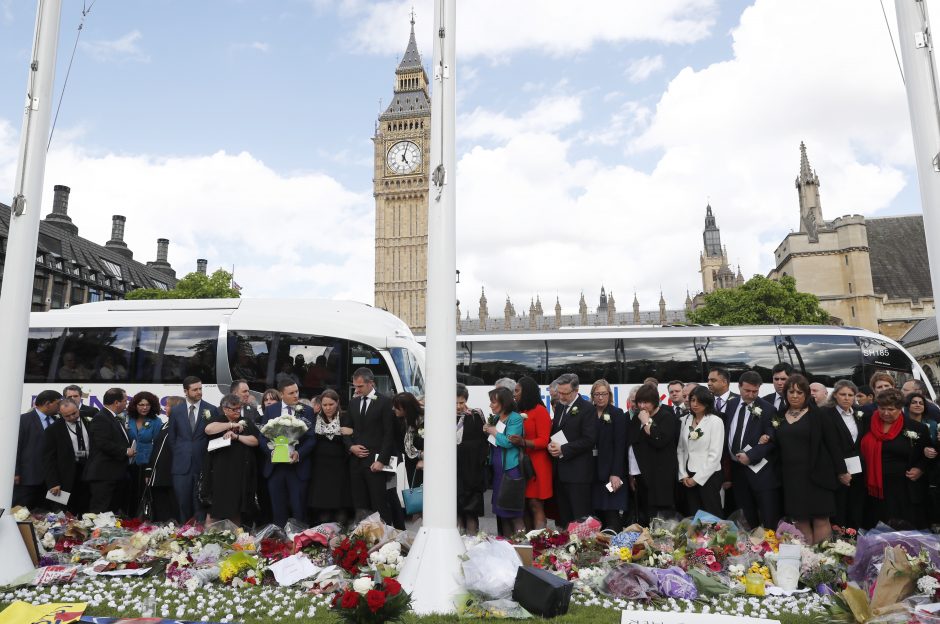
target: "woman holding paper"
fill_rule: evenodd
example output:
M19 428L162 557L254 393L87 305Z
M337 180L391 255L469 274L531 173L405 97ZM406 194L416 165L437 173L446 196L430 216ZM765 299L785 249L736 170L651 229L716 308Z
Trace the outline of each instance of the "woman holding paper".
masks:
M553 490L551 458L547 450L550 439L552 419L543 403L538 383L532 377L524 376L518 380L514 393L517 408L524 417L524 435L513 435L508 437L511 442L524 449L532 463L535 474L526 484L526 506L525 525L528 530L546 528L546 520L544 501L552 498Z
M866 469L865 480L868 492L867 527L873 526L879 521L903 520L918 528L926 528L927 483L925 473L932 461L925 457L924 448L929 445L929 429L922 423L904 418L903 411L905 400L900 390L889 388L876 395L877 410L872 414L870 428L861 441L861 453Z
M509 436L519 436L524 434L523 417L515 411L516 407L511 391L504 387L497 387L489 392L491 412L497 417L496 423L483 426L484 432L491 437L491 461L493 472L492 486L493 490L492 499L493 514L504 520L502 524L504 537L509 537L516 532L524 530L523 512L524 500L524 483L521 491L518 510L499 507L500 492L509 479L515 481L523 478L520 463L520 449L509 440Z
M627 456L627 419L622 410L613 404L613 391L606 379L595 381L591 388L591 397L597 419L595 430L595 450L596 456L594 480L592 486L592 505L595 515L602 521L603 527L619 533L624 525L620 513L625 511L628 503L627 496L628 488L626 484Z
M256 449L259 444L259 431L252 422L240 419L242 411L240 397L230 393L221 399L219 414L206 424L205 431L209 439L207 465L204 470L208 479L211 503L206 523L227 519L240 526L243 514L252 514L258 511L256 492Z
M866 497L864 466L861 461L861 442L868 430L868 420L856 404L857 386L849 380L840 380L835 383L832 395L834 403L831 407L823 408L824 416L834 422L840 443L839 452L845 461L847 471L850 475L849 484L841 483L835 493L835 513L832 520L835 525L846 528L862 528L864 524L864 512Z

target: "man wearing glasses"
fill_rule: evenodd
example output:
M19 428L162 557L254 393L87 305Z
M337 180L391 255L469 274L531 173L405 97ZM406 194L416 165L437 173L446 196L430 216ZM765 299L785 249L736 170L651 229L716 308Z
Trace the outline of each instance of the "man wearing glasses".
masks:
M571 521L588 515L592 512L591 485L593 481L595 433L597 417L592 404L578 393L579 381L577 374L565 373L557 379L558 403L555 407L551 432L552 440L548 446L549 454L554 458L556 479L554 489L554 495L559 514L559 523L563 528Z

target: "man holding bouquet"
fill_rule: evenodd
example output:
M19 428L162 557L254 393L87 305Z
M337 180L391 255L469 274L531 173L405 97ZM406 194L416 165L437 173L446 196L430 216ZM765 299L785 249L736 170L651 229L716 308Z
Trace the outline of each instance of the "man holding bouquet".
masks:
M355 394L349 405L349 412L353 425L353 434L343 438L350 455L350 486L358 521L377 510L385 523L392 525L393 521L386 496L386 475L383 471L395 451L395 420L390 399L375 392L374 374L370 369L363 367L354 371L352 378Z
M282 401L270 405L265 409L260 428L261 432L262 474L267 481L271 501L273 522L282 528L290 516L305 523L306 509L306 495L311 474L311 454L316 441L313 423L313 412L299 402L299 387L292 378L284 377L278 382L278 389L282 396Z

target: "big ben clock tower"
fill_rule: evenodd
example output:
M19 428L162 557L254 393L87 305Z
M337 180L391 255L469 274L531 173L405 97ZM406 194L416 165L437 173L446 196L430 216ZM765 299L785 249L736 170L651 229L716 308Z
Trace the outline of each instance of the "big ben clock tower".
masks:
M374 138L374 194L376 206L375 263L375 305L397 315L417 333L424 333L427 280L427 218L429 181L428 168L431 112L427 75L422 65L416 42L412 17L410 38L404 55L396 71L394 95L388 107L379 117Z

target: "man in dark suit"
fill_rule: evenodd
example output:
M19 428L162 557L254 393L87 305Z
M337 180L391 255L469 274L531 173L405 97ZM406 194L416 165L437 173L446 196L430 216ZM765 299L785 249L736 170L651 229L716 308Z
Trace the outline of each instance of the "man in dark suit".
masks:
M262 435L259 445L262 457L261 472L267 483L267 488L270 498L273 523L283 528L290 516L303 523L306 519L306 499L311 471L311 456L316 440L314 428L314 417L312 411L299 401L299 387L292 378L285 376L279 381L278 388L283 400L266 408L259 427L263 427L270 420L286 415L291 415L304 422L307 427L296 447L290 449L290 463L271 463L271 450L268 446L270 440Z
M64 398L71 399L79 406L79 416L83 419L91 418L96 414L98 410L83 403L83 391L81 387L77 385L68 385L63 390L63 394Z
M374 375L370 369L362 367L353 372L352 381L355 393L348 407L352 422L353 435L342 437L350 454L350 488L358 520L374 512L378 512L385 523L392 525L394 520L386 498L386 473L382 471L396 452L395 437L395 420L390 399L376 393Z
M93 417L89 430L91 446L87 463L83 472L83 478L89 482L90 494L89 511L96 513L108 511L119 513L128 477L128 467L130 459L136 455L136 448L132 443L120 415L125 412L127 405L127 394L122 388L112 388L106 391L102 400L104 407ZM127 513L133 513L137 510L123 510Z
M185 522L195 516L197 520L204 521L205 513L198 501L197 485L208 443L205 428L206 423L218 414L217 407L202 400L202 382L198 377L190 376L183 380L185 401L173 407L169 414L169 428L167 436L167 443L172 453L173 488L179 507L178 521Z
M772 440L765 444L758 444L762 435L773 437L773 422L776 412L771 404L758 396L762 382L760 375L754 371L745 371L739 378L740 395L729 400L725 416L725 452L730 462L734 497L737 507L742 509L750 526L776 527L780 517L780 482L776 464L775 444ZM756 473L751 469L766 459L767 463Z
M243 379L236 379L230 386L230 393L239 397L241 404L242 418L252 423L257 424L260 420L262 415L254 398L251 392L247 381Z
M772 368L771 374L774 392L764 396L763 400L771 404L777 413L782 415L787 411L788 405L786 397L784 393L784 387L789 377L794 371L792 365L786 362L780 362Z
M723 367L714 366L710 368L707 379L707 383L709 390L715 395L715 408L718 415L724 417L727 412L728 403L732 399L740 396L730 390L730 373Z
M263 416L250 390L247 380L243 379L235 379L230 386L230 393L238 396L241 402L242 419L259 426ZM257 482L256 487L259 508L254 517L256 524L263 526L271 523L271 501L268 489L267 480L260 469L256 471ZM259 464L264 461L264 456L270 454L270 450L263 444L259 444L257 449Z
M13 506L21 505L31 509L44 506L46 491L43 469L44 430L54 422L63 395L54 390L46 390L39 393L34 400L34 409L20 416L19 428L14 476Z
M671 410L672 409L677 417L682 417L685 413L686 409L684 393L684 388L685 384L679 380L672 380L667 385L667 390L669 397Z
M592 512L591 485L594 479L594 461L593 453L595 441L596 411L591 403L579 394L579 380L576 374L566 373L557 378L559 403L554 410L551 432L552 436L562 431L567 442L560 445L554 441L549 443L548 450L554 461L555 470L554 495L559 514L559 523L561 527Z
M61 401L59 408L59 418L45 430L45 445L43 458L46 489L57 497L62 491L69 492L69 499L64 508L77 517L88 511L89 499L89 487L83 478L83 474L91 444L91 438L86 424L80 414L79 406L72 398L66 398Z

